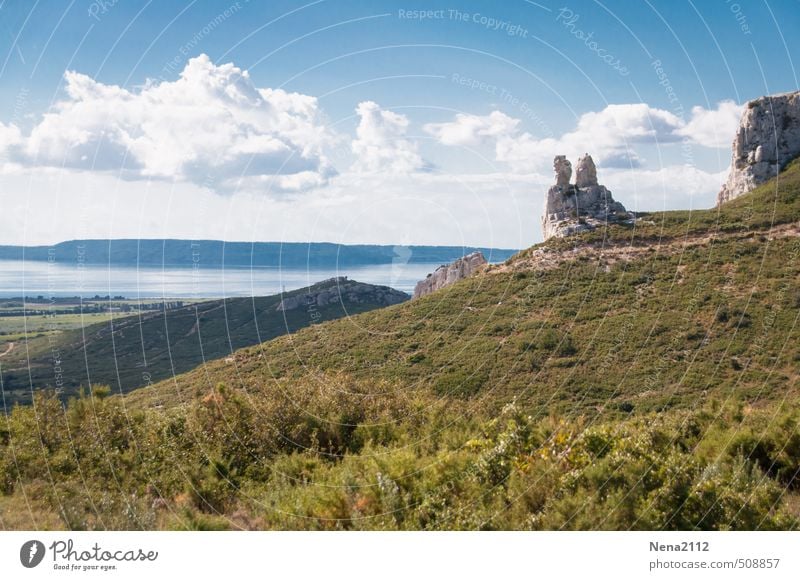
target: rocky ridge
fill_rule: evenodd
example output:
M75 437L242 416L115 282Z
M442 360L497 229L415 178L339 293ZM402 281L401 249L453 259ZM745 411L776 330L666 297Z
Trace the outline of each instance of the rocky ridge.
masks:
M558 268L569 262L592 262L602 271L607 272L618 263L650 258L657 254L665 256L680 254L695 248L707 247L712 242L730 240L745 244L751 244L762 238L777 239L800 237L800 227L796 224L781 224L769 228L726 233L708 233L684 236L676 239L667 239L656 242L645 240L633 242L629 239L598 242L594 241L568 248L554 248L543 245L522 252L509 264L504 264L493 267L489 273L493 275L514 272L546 271Z
M761 97L750 101L746 105L733 141L731 167L729 175L717 197L718 204L726 202L752 190L759 185L776 176L790 160L800 155L800 91Z
M425 280L418 282L414 291L413 297L417 298L431 293L470 276L482 267L487 264L487 261L481 252L474 252L463 257L448 265L439 266L435 271L427 276Z
M349 280L345 275L324 281L309 287L307 293L285 297L276 307L275 311L290 311L302 307L306 308L319 307L337 303L349 303L356 304L370 302L385 306L396 305L409 299L408 295L404 293L389 287L372 285Z

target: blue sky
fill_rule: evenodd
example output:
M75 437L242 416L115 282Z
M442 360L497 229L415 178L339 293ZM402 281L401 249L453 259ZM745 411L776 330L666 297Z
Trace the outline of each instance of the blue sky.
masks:
M0 177L5 210L0 217L0 243L50 243L74 237L210 237L232 239L401 243L458 243L524 247L540 239L539 216L553 155L590 152L598 162L599 176L630 209L709 207L729 165L731 140L741 105L752 97L798 89L796 66L800 13L798 1L750 2L702 1L436 2L134 2L125 0L46 2L0 2Z

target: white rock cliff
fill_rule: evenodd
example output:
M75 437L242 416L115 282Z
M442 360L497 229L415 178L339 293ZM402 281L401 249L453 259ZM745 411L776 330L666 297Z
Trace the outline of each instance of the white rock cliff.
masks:
M748 102L742 115L739 127L733 140L731 169L728 177L717 197L718 205L748 192L759 185L776 176L790 160L800 155L800 91L795 92L761 97Z
M448 265L439 266L435 271L427 276L426 279L417 283L412 297L417 298L431 293L470 276L487 263L487 261L481 252L474 252L463 257Z

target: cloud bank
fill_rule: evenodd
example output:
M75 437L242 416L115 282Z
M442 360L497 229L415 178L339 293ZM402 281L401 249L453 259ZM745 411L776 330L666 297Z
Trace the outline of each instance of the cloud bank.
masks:
M495 110L487 116L457 114L451 122L425 124L424 130L444 145L457 146L472 146L482 143L494 144L496 161L508 163L513 171L521 172L543 170L550 164L554 155L561 154L574 158L589 150L605 167L638 168L644 164L634 147L644 144L667 144L685 140L702 147L723 148L729 146L739 120L742 108L731 101L721 101L714 110L695 106L688 122L668 111L652 107L644 103L609 105L600 111L584 113L580 116L574 129L558 137L539 138L519 129L520 121Z
M640 156L662 145L728 148L743 107L727 100L711 108L694 107L687 119L643 103L610 105L578 116L572 129L558 136L540 137L524 129L524 122L496 109L485 115L463 113L420 127L432 139L415 137L414 119L367 99L357 103L355 122L349 131L333 132L315 96L256 86L247 72L231 64L217 65L202 54L190 60L175 81L148 81L142 87L126 88L103 83L72 70L64 74L64 97L29 126L0 121L0 236L6 243L47 242L86 237L175 237L237 239L307 239L391 243L403 238L418 243L461 243L521 247L539 238L539 217L543 194L552 180L552 156L564 153L574 160L588 150L603 168L602 181L632 210L712 206L724 175L723 168L676 163L675 149L666 166L650 164ZM343 166L335 168L326 151ZM473 150L460 156L457 146Z
M25 165L39 165L121 172L122 177L187 181L224 191L256 186L277 191L302 189L322 184L335 172L323 153L323 147L332 137L321 120L317 100L311 96L255 86L246 72L231 64L215 65L205 54L190 60L176 81L149 82L136 91L104 84L78 72L68 71L64 74L66 98L58 103L23 137L16 126L0 126L0 148L4 148L9 159Z

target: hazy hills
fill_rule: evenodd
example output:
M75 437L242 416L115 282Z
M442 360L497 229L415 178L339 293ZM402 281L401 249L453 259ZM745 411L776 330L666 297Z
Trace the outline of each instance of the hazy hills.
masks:
M474 251L481 251L491 263L501 261L512 255L517 250L450 246L345 245L332 243L226 242L213 240L147 239L115 239L111 240L78 240L62 242L51 246L0 246L0 260L17 260L52 261L65 264L83 263L88 264L140 266L212 266L325 268L400 263L447 263Z

